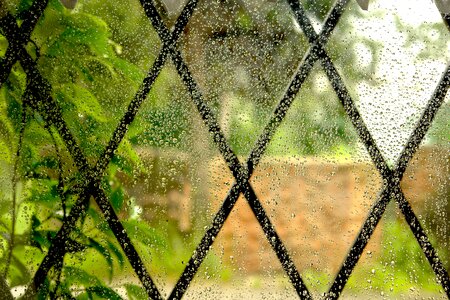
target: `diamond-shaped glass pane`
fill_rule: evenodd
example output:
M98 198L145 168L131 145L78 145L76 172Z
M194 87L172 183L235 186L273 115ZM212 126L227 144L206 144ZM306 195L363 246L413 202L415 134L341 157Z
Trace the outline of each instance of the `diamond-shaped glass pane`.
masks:
M50 3L44 14L43 18L34 31L31 38L39 49L38 68L44 78L49 81L52 88L52 95L61 107L65 121L92 164L97 160L109 141L115 128L141 84L156 56L160 46L159 40L147 19L142 8L137 1L123 1L118 4L101 1L91 1L78 5L76 9L69 13L59 2L55 1Z
M388 205L386 212L374 233L374 239L369 241L360 260L342 293L342 298L358 298L362 295L376 299L389 298L416 298L423 297L431 299L447 299L441 285L436 282L435 276L421 249L394 202Z
M216 297L222 299L298 299L297 293L283 271L275 253L266 239L263 232L245 199L241 196L218 236L205 263L199 270L187 292L185 297L194 299ZM211 267L206 265L208 259L216 263Z
M217 116L224 132L229 139L232 149L240 155L247 155L267 122L276 104L283 95L308 45L304 36L296 26L287 3L281 2L264 1L264 4L257 1L221 1L200 2L198 11L194 13L188 25L188 30L180 42L184 57L206 100Z
M338 25L335 33L328 44L330 54L353 97L355 98L363 118L386 159L393 162L397 159L433 92L450 58L450 34L442 21L441 16L432 2L412 1L371 1L369 11L361 12L355 1L352 1L356 14L351 10L346 11L343 19Z

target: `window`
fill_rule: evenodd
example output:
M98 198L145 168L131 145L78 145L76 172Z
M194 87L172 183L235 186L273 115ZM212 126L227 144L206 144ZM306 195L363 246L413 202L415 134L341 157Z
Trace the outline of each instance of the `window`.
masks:
M367 1L289 0L283 1L229 0L223 1L131 0L123 1L77 0L8 0L0 3L1 111L0 117L1 251L0 287L5 298L155 299L204 298L275 298L404 297L450 297L449 261L448 92L450 85L449 1L371 1Z

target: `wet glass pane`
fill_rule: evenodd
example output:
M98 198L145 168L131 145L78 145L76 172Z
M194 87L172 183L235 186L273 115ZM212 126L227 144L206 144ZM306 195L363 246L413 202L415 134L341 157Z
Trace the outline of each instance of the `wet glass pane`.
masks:
M342 294L342 298L357 299L363 295L376 299L414 299L418 298L431 299L447 299L443 288L437 281L432 269L426 259L398 209L391 203L388 207L388 211L381 221L381 225L375 230L374 237L368 244L360 260L348 282Z
M5 0L0 5L0 298L53 299L299 299L450 298L449 261L449 112L450 63L449 2L445 0L426 1L342 0L225 0L132 0L122 1L72 0Z

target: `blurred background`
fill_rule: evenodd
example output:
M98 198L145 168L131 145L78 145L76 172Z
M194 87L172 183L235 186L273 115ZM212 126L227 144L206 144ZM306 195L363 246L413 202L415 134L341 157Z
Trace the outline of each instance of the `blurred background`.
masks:
M250 180L259 198L313 295L326 293L381 188L382 180L344 111L320 64L316 63ZM169 58L103 176L102 185L134 244L163 295L168 295L234 182L233 177L216 147L175 67ZM36 60L39 70L52 86L52 95L63 110L64 119L91 165L95 164L163 45L137 0L110 1L79 0L73 9L67 9L57 0L51 0L33 33L26 50ZM243 162L252 149L300 65L310 45L285 0L214 0L200 1L178 43L180 51L234 151ZM326 48L385 158L393 167L450 60L450 34L433 1L380 1L371 1L367 12L351 1L328 42ZM39 113L28 113L22 143L20 137L23 99L28 79L18 62L0 90L0 273L16 295L29 283L63 221L78 197L77 188L83 180L57 131L47 127ZM297 297L245 199L240 197L186 295L186 299L221 298L287 299ZM446 298L445 294L397 206L391 202L342 294L343 298ZM65 255L63 268L49 272L46 283L50 297L109 298L113 295L131 299L145 297L139 282L95 202L92 198L87 213L77 224L79 229L70 236L83 247ZM408 167L401 185L446 268L450 269L449 136L450 105L448 95L424 141ZM302 0L302 4L318 33L334 0ZM186 1L180 0L154 0L155 4L168 27L172 28ZM27 0L4 0L2 4L2 16L8 11L20 20L33 1ZM7 39L0 34L0 57L4 57L8 44Z

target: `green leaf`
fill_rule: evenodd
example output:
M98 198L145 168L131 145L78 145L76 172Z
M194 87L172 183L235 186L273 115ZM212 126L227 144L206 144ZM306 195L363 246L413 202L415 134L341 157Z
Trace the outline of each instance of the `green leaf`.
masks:
M87 288L87 291L91 293L93 293L101 297L102 298L112 300L122 300L122 299L119 294L118 295L115 291L108 287L98 285L100 286L95 286Z
M86 248L86 246L72 239L68 239L65 245L66 252L69 253L83 252Z
M137 299L135 300L144 299L148 297L148 296L143 288L140 286L132 284L126 284L124 285L129 299L132 300Z
M101 57L97 56L93 57L87 57L86 59L87 65L91 68L89 69L97 70L97 72L105 74L106 73L112 78L114 79L118 77L118 75L110 59L108 58ZM103 72L99 72L99 70L103 70Z
M81 269L75 267L65 266L64 266L63 270L66 281L68 285L74 284L76 285L80 285L80 284L86 287L88 286L95 285L102 285L102 283L97 277L92 275Z
M108 42L110 33L109 32L107 24L101 19L93 15L84 13L78 13L74 14L57 14L60 17L59 24L53 24L57 27L63 30L57 37L49 37L48 43L50 46L43 52L51 57L56 57L66 55L71 52L75 53L83 49L79 46L86 46L91 52L91 54L102 56L106 53L114 54L114 52L111 46ZM79 54L86 54L84 50Z
M158 246L162 247L166 246L165 239L160 235L156 229L149 226L139 221L135 220L130 220L122 222L127 232L130 237L136 239L141 243L147 246Z
M119 187L112 191L111 196L110 194L111 199L111 203L113 207L116 212L120 211L123 205L124 201L124 192L123 188L119 186Z
M4 161L11 164L12 154L10 151L10 146L6 144L6 142L2 140L0 140L0 161ZM2 125L0 121L0 126Z
M123 268L125 261L124 257L120 249L114 245L111 241L107 241L108 247L117 258L117 260L122 269Z
M6 141L7 140L14 139L13 134L14 136L14 128L12 125L10 118L8 118L8 104L7 99L9 95L8 94L9 92L7 87L6 87L1 90L0 99L0 135L4 136Z
M79 85L73 84L66 84L59 87L55 89L55 93L59 99L67 99L73 103L77 107L80 112L84 112L98 121L106 123L107 119L103 110L96 97L87 89Z
M88 293L86 292L84 292L80 294L75 298L78 300L92 300L92 296Z
M23 284L29 281L31 277L31 275L28 269L24 263L14 254L13 253L12 257L10 273L9 275L10 279L10 285L13 286Z
M91 206L89 206L87 211L87 215L91 217L92 218L94 223L98 226L101 224L105 223L104 219L99 213L96 209Z
M123 153L124 156L129 157L132 161L133 163L137 164L141 163L141 160L135 149L132 145L130 141L128 139L124 139L119 146L118 151L118 153Z
M32 184L28 191L29 192L29 196L27 200L32 203L39 205L43 205L48 208L53 208L60 202L60 198L57 189L57 181L53 180L41 179L39 180L35 180L39 182L36 184ZM36 172L35 174L40 174Z
M112 57L111 60L114 66L121 75L124 76L135 84L138 85L142 81L143 73L141 69L140 69L135 65L123 59L117 58Z
M105 259L109 267L109 278L110 282L112 280L113 272L113 259L108 249L93 239L91 238L89 238L89 245L101 254Z
M42 230L38 230L38 228L41 224L40 220L35 216L37 215L32 215L32 219L31 234L32 245L36 247L43 252L43 248L47 248L50 247L51 243L49 236L50 236L48 231Z

